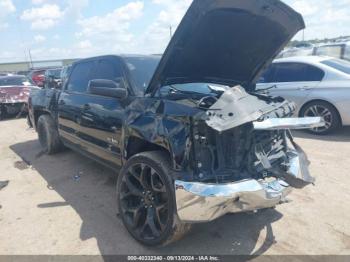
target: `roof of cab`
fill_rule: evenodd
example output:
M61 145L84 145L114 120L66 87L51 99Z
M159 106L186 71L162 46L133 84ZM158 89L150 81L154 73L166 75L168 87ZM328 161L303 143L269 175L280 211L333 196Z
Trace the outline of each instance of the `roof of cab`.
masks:
M73 64L81 63L84 62L94 60L106 58L123 58L121 59L128 58L159 58L162 56L159 54L146 55L138 54L113 54L109 55L104 55L92 57L82 59L75 62Z
M326 60L331 59L332 59L331 57L323 56L294 56L296 57L292 57L282 58L274 60L274 63L292 62L296 62L313 63L319 63Z

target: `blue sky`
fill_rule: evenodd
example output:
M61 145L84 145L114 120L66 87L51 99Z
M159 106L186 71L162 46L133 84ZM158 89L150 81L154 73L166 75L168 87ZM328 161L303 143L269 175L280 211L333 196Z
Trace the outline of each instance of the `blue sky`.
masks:
M0 0L0 31L1 39L6 41L0 41L0 62L21 61L28 59L28 50L31 50L33 60L86 57L96 55L112 53L162 53L169 40L169 27L171 26L175 29L192 0L135 0L131 1L121 0ZM305 34L307 39L331 37L342 35L350 35L350 0L284 0L290 5L303 14L307 27ZM300 34L295 38L300 39Z

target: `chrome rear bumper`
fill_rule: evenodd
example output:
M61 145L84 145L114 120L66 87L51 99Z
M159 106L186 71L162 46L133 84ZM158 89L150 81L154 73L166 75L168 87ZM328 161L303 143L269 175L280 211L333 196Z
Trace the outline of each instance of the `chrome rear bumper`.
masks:
M271 181L244 180L240 182L227 184L208 184L193 182L175 181L177 210L178 216L181 221L190 223L205 222L214 220L229 213L237 213L273 207L286 201L285 197L292 191L287 183L281 180L275 179Z

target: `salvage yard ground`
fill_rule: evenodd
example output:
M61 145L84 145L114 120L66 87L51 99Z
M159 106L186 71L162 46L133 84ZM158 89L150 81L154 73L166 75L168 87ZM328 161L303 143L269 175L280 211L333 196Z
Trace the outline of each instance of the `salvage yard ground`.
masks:
M247 255L276 254L281 255L297 254L322 255L343 254L350 255L350 128L344 129L333 136L325 137L316 137L303 133L296 133L297 140L307 152L312 163L311 172L317 179L316 185L300 190L294 190L290 197L291 203L256 213L229 215L212 223L195 225L191 233L183 240L165 248L149 249L138 244L129 235L116 214L115 191L116 178L111 171L90 160L71 151L67 151L54 156L41 155L36 133L32 130L28 130L25 119L0 121L0 181L9 181L8 185L0 190L0 255L35 255L39 254L58 255L84 254L89 255L140 254L144 255L153 254L234 254Z

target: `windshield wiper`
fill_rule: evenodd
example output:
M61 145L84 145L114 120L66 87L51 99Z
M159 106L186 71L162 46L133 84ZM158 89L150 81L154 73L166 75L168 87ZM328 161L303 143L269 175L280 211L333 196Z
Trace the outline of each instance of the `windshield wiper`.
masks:
M185 94L191 95L191 94L195 95L199 95L201 96L205 95L205 94L193 91L189 91L181 90L172 85L169 85L171 89L169 90L169 94L175 94L177 93L187 95Z

